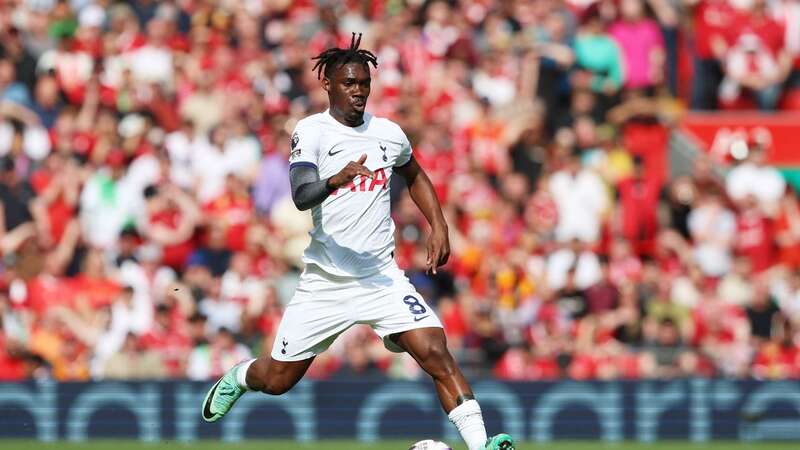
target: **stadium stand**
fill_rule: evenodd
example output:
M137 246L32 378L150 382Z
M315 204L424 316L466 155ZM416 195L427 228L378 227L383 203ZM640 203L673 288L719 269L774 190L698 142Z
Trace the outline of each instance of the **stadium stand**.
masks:
M426 223L400 185L392 183L398 260L420 292L436 306L446 326L450 344L471 376L493 376L507 380L669 378L699 375L770 379L800 378L800 203L797 196L800 93L800 4L793 1L662 0L410 1L141 1L131 5L107 0L16 0L0 5L0 255L0 380L53 378L59 380L171 378L212 379L243 358L270 350L278 322L298 278L311 216L296 210L288 194L289 134L299 118L326 105L309 57L332 45L348 45L352 30L365 33L362 45L379 56L368 110L401 123L441 199L451 228L452 260L435 276L424 273ZM313 364L309 376L322 379L380 376L411 380L422 375L409 357L388 354L369 329L356 328Z

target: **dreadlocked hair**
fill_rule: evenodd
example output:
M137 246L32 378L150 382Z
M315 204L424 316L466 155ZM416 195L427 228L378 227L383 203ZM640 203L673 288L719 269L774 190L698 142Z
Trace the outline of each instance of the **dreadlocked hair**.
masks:
M352 33L350 47L346 49L340 48L329 48L311 59L317 61L312 70L318 73L319 80L324 72L326 77L330 77L335 69L352 62L362 64L368 67L368 64L372 64L377 69L377 57L370 51L358 48L361 41L362 33Z

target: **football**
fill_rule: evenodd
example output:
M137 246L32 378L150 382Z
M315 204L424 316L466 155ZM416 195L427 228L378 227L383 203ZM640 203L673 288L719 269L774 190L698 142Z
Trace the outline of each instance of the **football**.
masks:
M453 450L450 446L443 442L429 439L420 441L412 445L408 450Z

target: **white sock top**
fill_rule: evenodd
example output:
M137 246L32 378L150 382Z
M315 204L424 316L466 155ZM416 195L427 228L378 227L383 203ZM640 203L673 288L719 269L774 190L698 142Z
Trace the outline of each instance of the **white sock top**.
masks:
M252 359L240 365L236 370L236 378L238 385L242 388L246 390L252 390L246 383L246 375L249 368L257 359Z
M480 407L476 400L469 400L454 408L448 415L450 421L456 426L465 442L470 450L483 450L487 437Z

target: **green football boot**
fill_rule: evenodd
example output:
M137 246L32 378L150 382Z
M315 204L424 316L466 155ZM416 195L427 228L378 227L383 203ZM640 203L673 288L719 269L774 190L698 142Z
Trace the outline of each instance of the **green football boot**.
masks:
M488 439L484 447L485 450L515 450L515 446L513 438L507 434L498 434Z
M247 391L238 385L236 377L236 373L240 366L245 363L240 363L232 368L224 375L220 378L208 392L203 403L202 412L203 419L207 422L215 422L227 414L241 396Z

